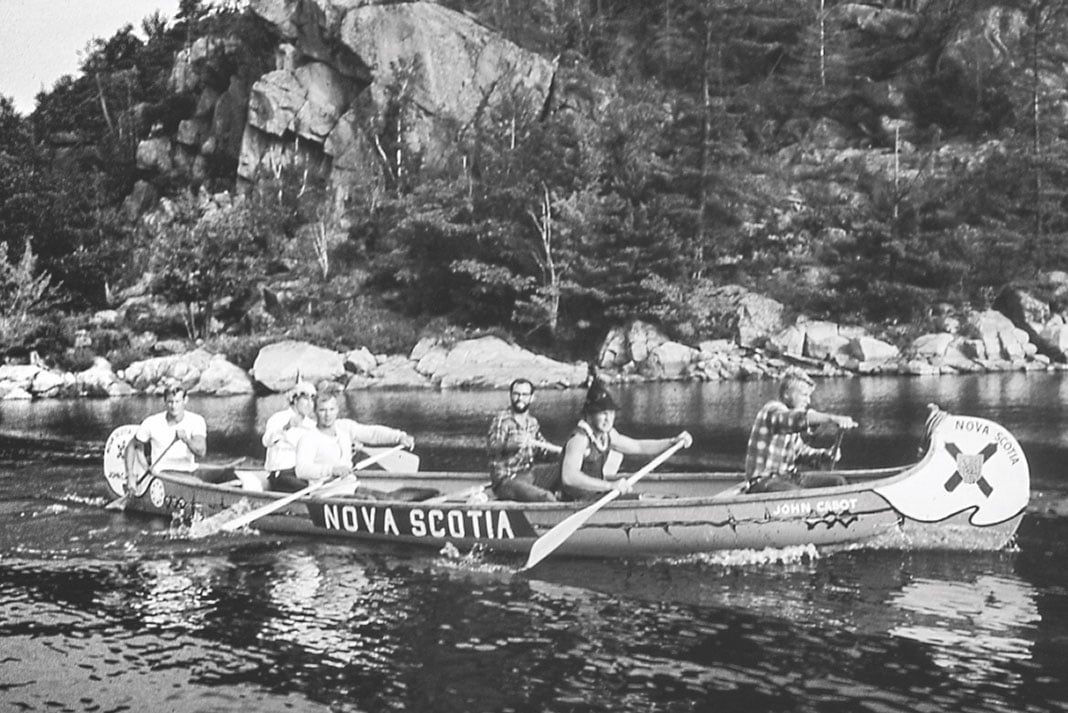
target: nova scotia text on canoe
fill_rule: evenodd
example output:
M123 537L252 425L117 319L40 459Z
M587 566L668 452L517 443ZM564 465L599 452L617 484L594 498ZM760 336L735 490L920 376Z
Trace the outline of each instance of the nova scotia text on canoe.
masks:
M849 479L849 484L835 487L749 495L739 492L740 473L652 473L639 483L640 500L617 500L605 506L559 548L560 555L630 558L682 556L719 550L843 545L900 549L1001 549L1011 542L1030 498L1029 469L1024 452L1012 434L996 423L978 417L951 415L940 421L920 462L902 467L838 472ZM360 471L360 486L388 493L384 500L341 496L303 498L254 522L256 530L415 544L439 548L449 542L462 549L479 545L495 550L525 554L537 538L588 503L522 503L482 498L449 498L448 493L468 494L487 478L484 473L422 472L407 474ZM252 489L261 474L247 470L230 483L210 484L193 474L167 472L152 476L125 502L128 511L168 516L185 523L209 517L244 500L253 508L268 504L283 495ZM122 452L131 433L122 426L113 433L105 450L105 475L117 494L123 494ZM406 501L400 488L435 489L446 496L422 502Z

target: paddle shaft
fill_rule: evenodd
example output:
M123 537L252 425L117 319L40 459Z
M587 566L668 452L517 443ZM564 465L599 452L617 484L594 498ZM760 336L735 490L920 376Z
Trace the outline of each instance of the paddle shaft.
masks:
M833 471L836 469L837 463L840 456L840 450L843 439L845 433L845 429L839 429L837 432L835 441L831 451L831 457L830 470ZM838 458L834 457L837 452Z
M244 526L262 517L277 511L285 507L299 499L329 486L336 486L347 479L352 478L352 474L351 473L332 479L324 480L310 485L302 490L292 493L264 506L260 507L221 525L221 529L232 531ZM360 470L404 448L404 445L398 445L360 461L353 466L353 470Z
M166 454L170 449L178 440L177 434L174 439L170 442L138 478L134 481L132 492L136 493L141 484L161 461ZM107 509L122 509L129 498L132 490L128 487L126 492L122 495L109 503L104 507ZM132 446L133 438L127 447Z
M559 523L535 541L532 546L526 563L520 571L530 569L554 551L587 522L600 509L620 495L619 489L613 489L589 506L573 514ZM665 461L683 446L683 442L679 441L661 453L637 472L627 478L625 482L631 487Z

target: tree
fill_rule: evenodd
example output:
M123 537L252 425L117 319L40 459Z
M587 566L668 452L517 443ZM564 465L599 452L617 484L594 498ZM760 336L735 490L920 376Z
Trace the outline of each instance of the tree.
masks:
M158 246L153 262L157 274L158 292L170 302L183 305L185 309L185 327L189 338L207 337L213 333L218 308L224 299L239 300L250 293L262 274L267 256L262 239L265 231L258 221L257 211L247 200L228 207L202 207L191 195L185 195L176 203L173 217L150 222L146 225L149 235Z

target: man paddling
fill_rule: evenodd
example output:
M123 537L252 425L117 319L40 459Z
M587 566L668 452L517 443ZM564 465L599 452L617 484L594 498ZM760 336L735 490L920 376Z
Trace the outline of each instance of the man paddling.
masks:
M497 413L490 425L487 440L492 488L499 499L528 502L557 500L553 490L558 479L557 464L553 463L535 464L536 459L560 454L561 447L549 442L542 436L538 420L529 411L535 390L532 382L525 378L517 378L511 383L509 391L509 407Z
M609 456L613 450L626 455L657 456L679 443L684 449L692 446L692 435L685 430L670 438L654 439L638 439L619 433L614 426L618 406L601 380L595 379L587 393L580 419L565 445L560 465L561 488L567 498L573 500L595 500L615 489L624 495L630 493L631 480L627 478L611 479L605 469Z
M327 382L317 388L315 399L316 426L301 437L296 447L295 470L297 490L317 481L344 476L353 471L353 453L366 445L402 445L409 450L414 447L414 439L406 432L385 426L362 424L349 418L339 418L339 397L340 389L335 383Z
M294 492L304 487L304 481L298 481L295 471L296 459L296 447L303 435L315 428L314 407L315 387L307 382L297 382L288 395L289 407L272 415L266 422L262 442L266 450L265 463L264 467L268 474L268 487L272 490L287 492Z
M137 492L148 469L145 449L150 447L152 460L151 472L170 471L192 472L197 470L197 458L202 458L206 452L206 422L201 416L186 410L187 394L181 385L170 385L164 391L165 410L144 419L125 452L125 464L128 492Z
M747 492L752 493L793 490L801 488L826 487L847 484L842 476L826 474L799 474L797 467L800 462L825 459L833 463L841 457L837 447L819 449L812 447L803 440L803 435L821 424L833 424L840 430L855 428L857 424L852 417L822 412L809 408L814 388L814 381L801 369L788 369L780 382L780 398L765 404L754 421L747 447L746 468Z

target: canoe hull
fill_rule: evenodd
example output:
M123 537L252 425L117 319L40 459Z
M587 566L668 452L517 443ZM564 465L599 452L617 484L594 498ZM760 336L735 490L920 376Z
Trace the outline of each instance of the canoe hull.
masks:
M723 550L797 547L861 546L901 549L1001 549L1011 542L1029 499L1029 470L1021 448L1012 435L995 423L971 417L949 416L934 431L929 450L920 462L903 468L846 473L851 483L837 487L748 495L736 493L739 474L650 474L639 486L646 496L636 500L618 499L600 509L558 549L561 554L615 558L674 557ZM310 496L254 521L254 528L264 531L442 547L449 543L464 550L478 546L500 551L526 553L536 539L587 504L583 503L527 503L446 497L421 503L388 497L382 499ZM142 495L128 499L127 509L193 522L239 505L254 508L276 501L281 494L255 492L236 485L210 485L189 474L165 473L153 477ZM362 473L361 487L390 492L403 486L434 489L459 495L475 490L485 475L448 473Z

